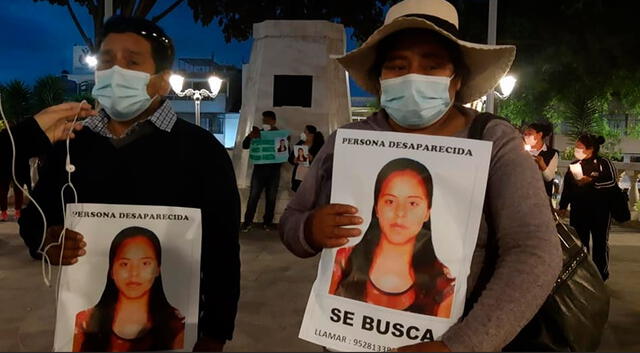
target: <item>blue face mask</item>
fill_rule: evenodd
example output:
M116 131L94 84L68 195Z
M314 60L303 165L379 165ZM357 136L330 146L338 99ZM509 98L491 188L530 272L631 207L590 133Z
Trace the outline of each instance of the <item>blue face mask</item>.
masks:
M111 118L117 121L127 121L133 119L147 109L153 100L147 93L147 85L150 79L150 74L143 72L125 69L114 65L111 69L95 71L95 85L92 91L92 95L98 100L101 106Z
M398 125L410 129L420 129L432 125L442 118L453 103L449 95L450 77L431 76L416 74L409 74L396 78L381 80L381 105L389 115Z

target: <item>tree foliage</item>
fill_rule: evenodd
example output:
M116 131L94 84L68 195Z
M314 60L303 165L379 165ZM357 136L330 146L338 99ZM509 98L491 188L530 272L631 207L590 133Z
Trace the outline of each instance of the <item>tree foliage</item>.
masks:
M226 41L236 40L243 41L250 38L253 24L267 20L285 19L326 20L338 22L354 29L353 36L358 40L365 40L382 22L385 8L399 0L350 0L346 1L334 0L187 0L188 5L192 11L194 21L205 26L215 23L221 27ZM32 0L36 2L48 2L54 5L65 6L84 41L94 52L97 48L96 37L101 31L105 19L104 8L104 0ZM157 23L186 0L180 0L172 1L163 7L159 5L157 0L113 0L113 13L131 16L147 17L159 10L150 20ZM80 24L72 3L87 10L93 21L93 39Z
M518 54L512 70L520 79L510 99L518 103L505 104L527 106L519 110L520 120L532 121L547 118L557 122L567 120L576 129L589 128L591 132L598 132L598 124L578 127L575 114L594 113L596 118L583 115L582 121L586 123L590 119L601 120L606 115L613 112L612 107L628 112L640 113L640 66L636 59L640 53L640 37L636 36L635 17L640 9L640 3L621 0L544 0L528 2L501 0L499 9L498 40L499 44L515 44L518 48ZM594 112L587 106L595 102L601 108Z
M65 99L65 93L61 78L53 75L47 75L38 79L35 84L33 90L33 103L34 111L39 111L48 107L62 103Z
M30 104L31 96L31 91L25 82L18 80L13 80L4 85L0 85L0 90L2 106L4 114L8 121L13 122L17 122L32 113Z
M105 0L32 0L35 2L47 2L51 4L66 7L72 20L86 44L91 50L95 52L98 44L97 39L102 30L105 19ZM158 0L113 0L113 14L119 14L127 16L148 17L153 10L161 11L151 18L151 21L158 22L186 0L175 0L164 7L157 6ZM93 22L93 37L89 36L87 30L83 28L79 21L71 2L87 10ZM196 0L196 3L203 2L207 2L207 0Z
M327 20L341 23L347 27L353 28L353 35L356 40L363 41L378 27L382 24L385 8L399 0L351 0L347 1L335 0L214 0L210 1L188 0L188 4L193 10L195 20L207 25L214 21L221 27L227 42L233 39L241 41L250 38L253 24L268 20Z

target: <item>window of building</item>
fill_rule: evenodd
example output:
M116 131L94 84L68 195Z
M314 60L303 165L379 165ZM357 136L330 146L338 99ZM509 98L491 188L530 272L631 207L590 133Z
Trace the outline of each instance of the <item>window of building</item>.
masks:
M274 75L273 103L273 107L293 106L310 108L312 103L312 93L313 77L309 75Z

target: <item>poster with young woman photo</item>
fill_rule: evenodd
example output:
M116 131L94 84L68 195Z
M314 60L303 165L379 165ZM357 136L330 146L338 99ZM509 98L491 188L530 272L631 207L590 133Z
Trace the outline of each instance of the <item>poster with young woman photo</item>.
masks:
M484 141L390 132L339 129L337 133L334 154L331 202L356 206L364 222L360 227L363 235L352 239L343 248L325 249L322 253L317 277L311 292L300 332L300 338L340 351L380 351L439 338L463 313L468 276L481 218L492 144Z
M55 351L85 352L90 351L189 351L197 339L198 303L200 279L201 215L198 209L174 207L91 204L70 204L67 208L67 228L82 234L86 243L86 255L79 258L78 262L62 268L57 312L54 347Z
M303 166L308 167L310 164L310 156L308 150L309 146L303 145L295 145L297 146L292 146L292 147L294 151L294 162L299 166Z

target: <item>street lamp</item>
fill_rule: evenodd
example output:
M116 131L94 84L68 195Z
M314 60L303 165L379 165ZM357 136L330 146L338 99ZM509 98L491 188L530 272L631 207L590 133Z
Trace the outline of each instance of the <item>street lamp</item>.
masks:
M87 65L92 68L92 69L96 67L98 62L97 57L94 55L89 55L85 56L84 60Z
M184 91L182 89L184 82L184 77L177 74L171 74L169 81L174 92L180 97L188 96L189 97L193 97L195 105L195 124L200 127L200 105L202 98L211 97L209 98L215 99L219 92L222 84L222 80L215 76L208 77L208 83L211 91L207 91L206 89L195 90L190 88Z
M507 75L502 78L499 82L500 89L502 93L501 94L496 91L495 90L496 95L502 99L506 99L512 92L514 88L517 81L517 79L511 75Z

